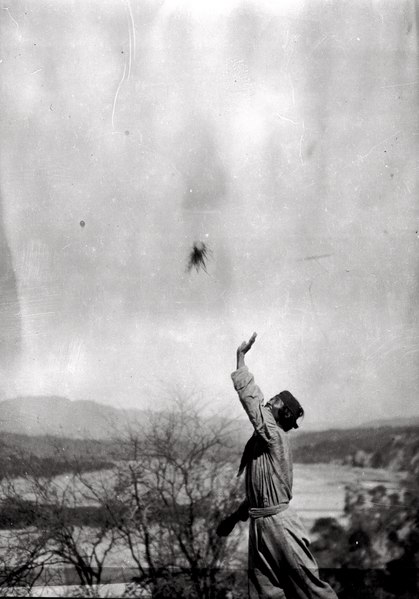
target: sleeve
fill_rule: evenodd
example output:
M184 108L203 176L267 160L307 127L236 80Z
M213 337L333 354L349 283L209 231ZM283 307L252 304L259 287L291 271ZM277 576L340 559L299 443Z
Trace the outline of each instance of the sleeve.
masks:
M253 375L249 371L246 365L235 371L231 375L235 389L244 408L257 434L261 436L266 442L271 443L276 440L278 436L277 425L270 409L263 406L264 397L259 387L255 384Z

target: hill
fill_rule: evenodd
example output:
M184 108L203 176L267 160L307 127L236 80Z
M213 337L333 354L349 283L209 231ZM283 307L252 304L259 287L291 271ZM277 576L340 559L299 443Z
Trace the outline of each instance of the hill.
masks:
M380 419L364 423L360 426L364 428L371 428L390 427L394 428L407 427L419 427L419 416L412 416L410 417L399 417L392 419L387 418L385 419Z
M40 436L49 435L61 437L85 439L107 439L115 436L129 424L137 423L146 424L149 418L149 413L143 410L131 409L124 410L89 400L72 400L59 396L24 396L0 401L0 431L21 434ZM339 422L334 423L326 422L303 422L301 429L293 433L293 437L307 434L326 433L331 429L355 431L361 429L398 428L419 426L419 416L407 418L385 419L355 425L351 423ZM245 442L252 432L251 426L246 418L235 418L232 429L236 429L238 442ZM219 420L216 415L212 420Z
M18 397L0 402L0 429L3 433L3 441L9 433L7 445L23 449L28 453L47 460L51 455L51 449L54 445L65 446L67 455L90 455L89 460L105 462L115 450L115 440L130 427L147 427L150 420L150 413L136 409L123 410L91 401L74 401L58 396L35 397ZM339 426L329 430L304 430L305 426L290 434L294 455L294 461L304 463L339 463L363 467L379 467L403 470L419 471L419 427L415 418L399 418L395 420L382 420L351 428L344 429ZM248 420L240 418L228 422L224 434L228 436L232 447L239 456L246 441L253 432ZM217 416L207 419L208 426L216 425L221 419ZM109 442L114 446L111 453Z
M129 424L142 423L147 420L147 413L140 410L123 410L92 401L84 400L72 401L66 398L58 396L38 396L34 397L19 397L0 401L0 430L5 432L38 436L47 435L70 438L89 439L107 439L112 436L117 436L119 431L123 430Z
M355 429L335 430L301 433L292 438L294 461L304 463L335 463L346 464L357 467L387 468L402 471L419 472L419 426L361 427Z

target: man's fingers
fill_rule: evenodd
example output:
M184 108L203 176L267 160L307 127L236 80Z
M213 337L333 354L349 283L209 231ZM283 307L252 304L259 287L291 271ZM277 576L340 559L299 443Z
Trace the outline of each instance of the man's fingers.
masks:
M241 344L238 348L237 352L247 353L247 352L252 346L255 341L257 334L258 333L254 332L249 340L250 341L243 341Z
M257 334L258 333L254 332L251 337L249 341L249 345L251 346L255 342L257 335Z
M251 348L255 341L257 335L258 334L254 332L251 337L247 343L245 343L245 350L246 352Z

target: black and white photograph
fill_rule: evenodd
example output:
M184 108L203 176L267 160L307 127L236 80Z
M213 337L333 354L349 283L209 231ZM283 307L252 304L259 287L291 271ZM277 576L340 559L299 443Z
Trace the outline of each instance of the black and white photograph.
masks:
M419 595L419 5L417 0L3 0L0 13L0 597L118 597L152 599L416 599Z

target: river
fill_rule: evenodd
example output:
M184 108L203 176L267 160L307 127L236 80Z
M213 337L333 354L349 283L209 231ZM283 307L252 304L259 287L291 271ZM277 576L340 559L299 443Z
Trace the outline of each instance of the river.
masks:
M294 464L294 479L292 504L308 528L312 526L315 520L322 517L333 517L344 522L343 508L344 510L345 487L350 484L368 490L382 484L388 489L397 490L403 477L401 473L382 469L364 468L356 468L335 464Z

